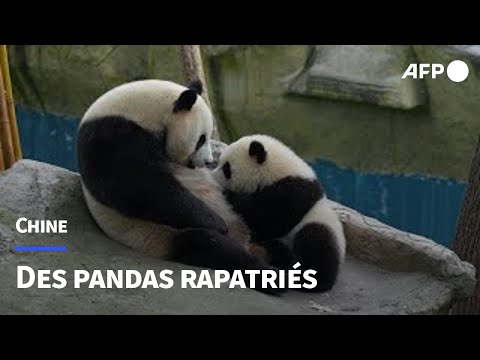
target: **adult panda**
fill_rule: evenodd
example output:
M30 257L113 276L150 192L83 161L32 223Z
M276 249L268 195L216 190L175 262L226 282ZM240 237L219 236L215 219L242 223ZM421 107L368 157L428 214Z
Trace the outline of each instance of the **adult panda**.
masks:
M97 99L84 114L79 126L77 148L82 187L88 208L100 228L110 237L127 246L151 255L190 265L225 270L267 269L271 268L248 251L249 231L239 216L234 213L222 194L222 188L212 179L210 171L202 167L213 161L210 139L213 127L213 118L208 106L201 97L202 87L200 82L193 82L187 87L173 82L160 80L140 80L121 85L108 91Z
M343 227L335 211L330 207L326 196L312 168L288 147L277 139L264 135L253 135L244 137L229 145L221 154L218 166L214 171L214 176L224 189L224 193L234 208L246 221L252 232L253 241L263 244L268 250L267 254L272 264L281 268L289 269L297 262L301 262L301 269L316 269L317 286L310 291L326 291L331 289L336 282L340 267L344 260L346 244Z

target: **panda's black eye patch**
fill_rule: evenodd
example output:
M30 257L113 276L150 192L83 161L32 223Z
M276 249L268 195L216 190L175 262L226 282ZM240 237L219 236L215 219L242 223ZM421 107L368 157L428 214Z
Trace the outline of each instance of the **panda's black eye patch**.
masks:
M206 137L205 135L201 135L198 141L196 146L195 151L199 150L205 143L206 141Z
M226 179L230 179L232 174L231 173L231 169L230 164L231 163L227 162L223 165L222 170L224 175Z

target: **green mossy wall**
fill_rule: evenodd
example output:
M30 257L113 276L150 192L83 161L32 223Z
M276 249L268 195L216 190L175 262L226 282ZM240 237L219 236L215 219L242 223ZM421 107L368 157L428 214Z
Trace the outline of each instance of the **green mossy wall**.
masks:
M358 170L408 174L414 173L466 179L477 138L480 133L480 89L478 75L479 66L476 58L462 55L445 46L413 46L414 52L421 62L448 64L453 59L465 60L470 68L470 77L462 83L454 83L445 76L432 80L425 79L428 96L428 104L411 110L401 110L364 103L288 95L287 86L304 66L308 51L308 46L264 45L260 46L204 47L204 59L210 95L219 123L223 140L229 141L243 135L260 132L279 137L306 158L323 158ZM9 47L16 103L50 112L80 117L92 101L108 89L124 82L144 77L151 77L183 82L179 46L139 45L15 45Z

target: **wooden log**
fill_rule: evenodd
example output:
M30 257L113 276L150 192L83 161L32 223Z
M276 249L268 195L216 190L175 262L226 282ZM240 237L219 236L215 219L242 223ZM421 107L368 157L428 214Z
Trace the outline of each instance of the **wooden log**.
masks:
M468 184L457 225L457 229L453 245L454 250L462 260L468 261L476 267L477 271L477 280L474 295L467 299L457 302L453 307L452 314L457 315L480 315L480 282L478 278L478 273L480 270L480 178L480 139L479 137L475 154L471 166Z
M211 104L209 98L208 92L203 65L200 47L199 45L181 45L181 61L184 75L186 79L187 83L194 80L200 80L203 86L203 90L202 97L210 108L212 110ZM216 120L214 117L214 124L213 129L212 138L216 140L220 140L219 139L218 129Z

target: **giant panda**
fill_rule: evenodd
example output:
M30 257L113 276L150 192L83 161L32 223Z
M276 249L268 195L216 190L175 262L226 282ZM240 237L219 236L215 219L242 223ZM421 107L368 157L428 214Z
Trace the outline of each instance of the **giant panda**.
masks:
M272 264L280 268L291 269L296 262L300 262L302 270L312 269L316 271L317 286L309 291L321 292L330 290L336 282L340 268L345 258L346 242L342 224L336 212L331 208L320 183L313 169L287 146L275 138L265 135L252 135L243 137L228 146L221 154L218 165L214 172L214 177L224 189L224 193L236 212L242 216L252 231L252 240L264 245L267 250L267 254Z
M77 150L82 189L89 210L99 227L111 238L129 247L160 258L195 266L226 270L271 269L265 262L248 251L249 241L249 230L242 220L233 210L223 196L221 188L205 166L212 162L211 137L213 126L213 118L209 108L201 96L202 84L197 81L185 86L166 80L147 79L122 84L104 93L87 110L81 120L78 131ZM259 289L268 293L275 289Z

